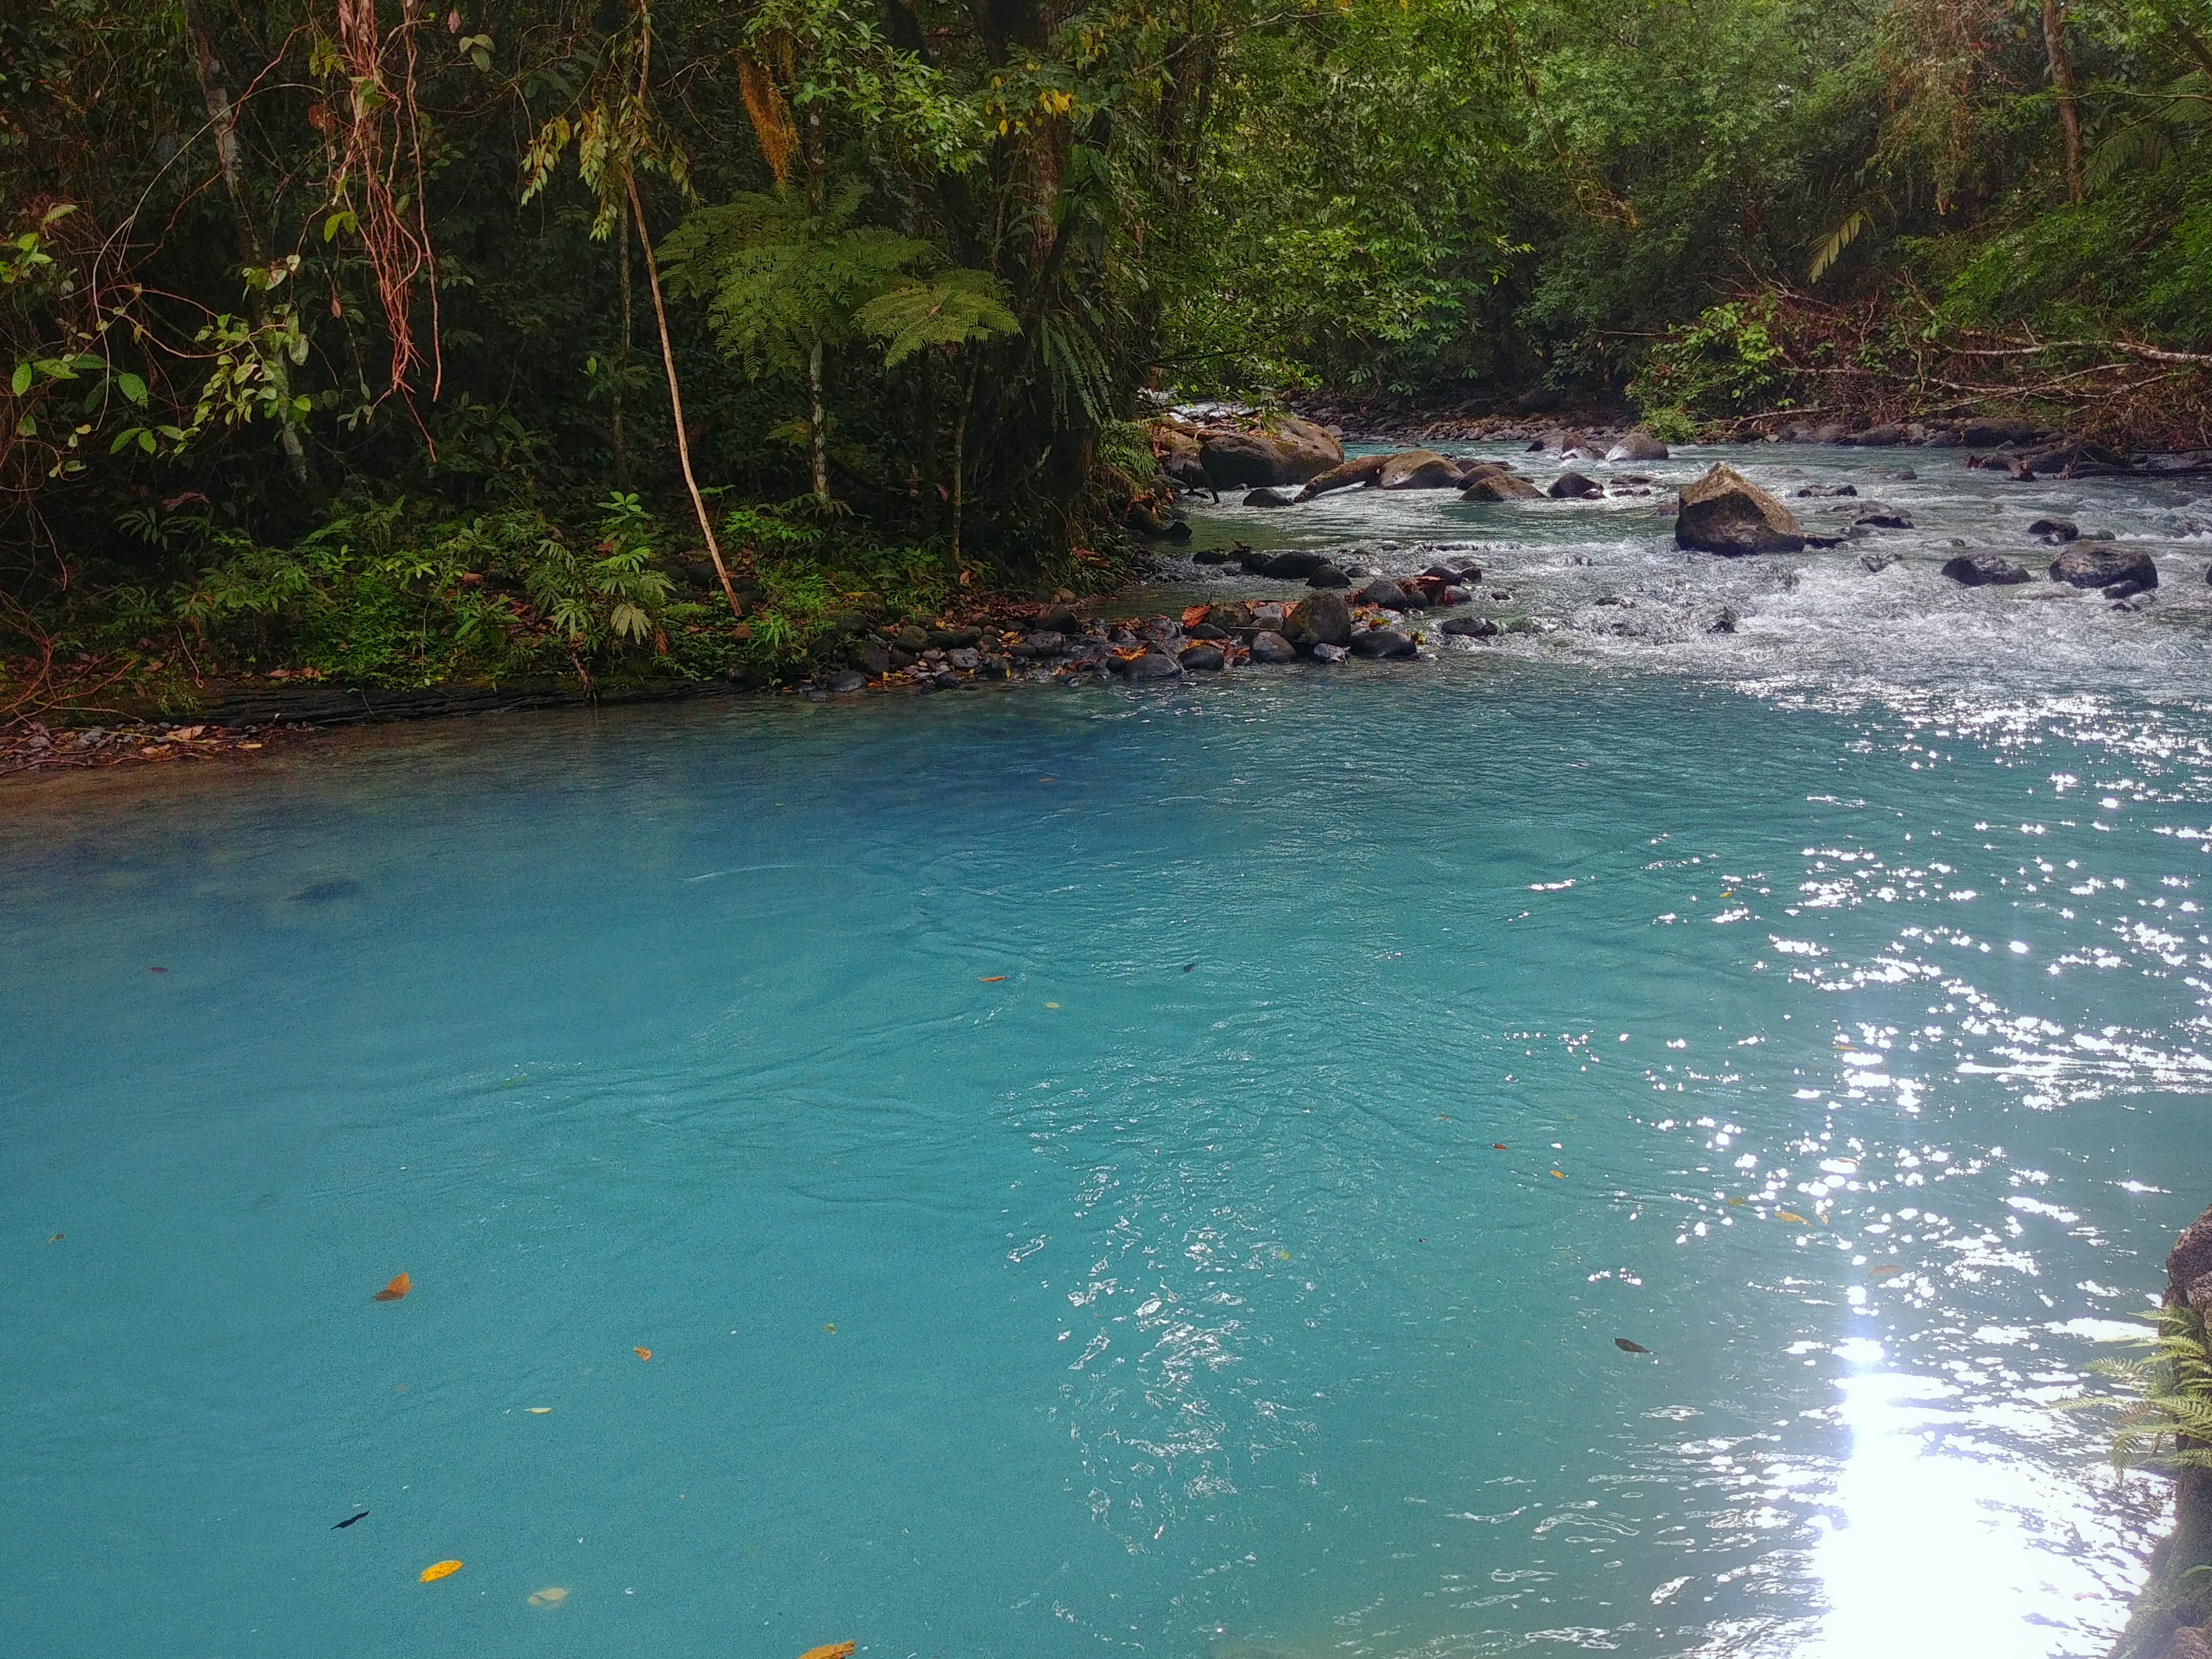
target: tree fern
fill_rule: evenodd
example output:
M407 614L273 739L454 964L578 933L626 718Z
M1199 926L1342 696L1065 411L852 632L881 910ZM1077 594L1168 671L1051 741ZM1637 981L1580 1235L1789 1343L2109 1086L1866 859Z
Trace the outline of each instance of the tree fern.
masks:
M857 310L854 319L865 332L886 343L884 366L892 368L918 351L928 348L952 349L991 337L1018 331L1018 320L1005 302L1003 286L988 272L956 267L929 279L910 278L898 282Z
M1815 283L1833 265L1856 237L1869 227L1871 221L1865 209L1858 209L1848 216L1817 246L1808 268L1808 281Z

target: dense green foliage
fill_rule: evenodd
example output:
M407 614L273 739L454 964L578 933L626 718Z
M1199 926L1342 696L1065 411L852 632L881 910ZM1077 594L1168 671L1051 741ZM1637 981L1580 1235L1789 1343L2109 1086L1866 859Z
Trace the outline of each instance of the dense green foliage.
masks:
M51 0L0 17L0 655L190 678L273 665L375 678L774 672L845 604L927 606L1002 580L1078 580L1152 466L1128 425L1146 388L1270 398L1321 386L1505 405L1526 393L1636 400L1663 428L1788 405L1893 413L2010 400L2117 430L2201 436L2212 303L2212 0L1105 0L1085 9L1045 0L483 0L437 13L416 0Z

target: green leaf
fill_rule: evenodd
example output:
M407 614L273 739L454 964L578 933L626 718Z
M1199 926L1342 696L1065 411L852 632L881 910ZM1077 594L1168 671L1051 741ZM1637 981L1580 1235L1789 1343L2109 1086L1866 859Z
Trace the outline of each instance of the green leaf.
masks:
M135 405L144 406L148 401L148 389L143 379L136 374L126 371L117 374L116 384L125 398Z
M14 395L20 398L27 392L33 382L34 372L31 362L19 362L14 369L11 380L11 391Z

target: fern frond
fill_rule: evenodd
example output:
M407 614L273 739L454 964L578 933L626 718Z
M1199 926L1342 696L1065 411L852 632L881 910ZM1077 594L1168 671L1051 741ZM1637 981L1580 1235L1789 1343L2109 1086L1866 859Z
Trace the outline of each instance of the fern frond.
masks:
M1018 331L1019 321L1006 303L1002 285L988 272L957 267L933 278L902 280L859 308L854 319L864 332L886 343L884 366L892 368L919 350L933 347L951 349L985 338Z

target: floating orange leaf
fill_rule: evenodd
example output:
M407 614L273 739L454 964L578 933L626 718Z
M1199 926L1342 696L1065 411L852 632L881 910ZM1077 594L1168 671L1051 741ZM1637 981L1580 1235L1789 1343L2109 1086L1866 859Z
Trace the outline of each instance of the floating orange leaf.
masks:
M1554 1169L1550 1173L1556 1178L1565 1179L1565 1177L1563 1171Z
M1901 1273L1903 1269L1900 1266L1892 1264L1876 1267L1872 1271L1872 1276L1877 1278L1887 1278Z
M411 1288L411 1280L408 1273L403 1271L395 1277L381 1290L374 1293L372 1299L381 1302L397 1301L405 1297Z
M441 1579L459 1571L464 1565L460 1559L447 1559L434 1564L424 1569L419 1576L419 1582L428 1583Z
M1003 975L981 977L979 982L988 983L1002 982L1008 977Z
M825 1645L815 1648L800 1656L800 1659L849 1659L855 1650L855 1643L849 1641Z
M1808 1224L1802 1216L1790 1211L1778 1210L1775 1213L1777 1218L1799 1224Z
M1508 1150L1506 1143L1492 1143L1492 1149L1501 1151Z
M633 1350L641 1361L649 1362L652 1358L653 1352L649 1347L637 1346Z
M1210 614L1211 606L1203 605L1187 607L1182 613L1182 624L1186 628L1195 626L1205 622Z

